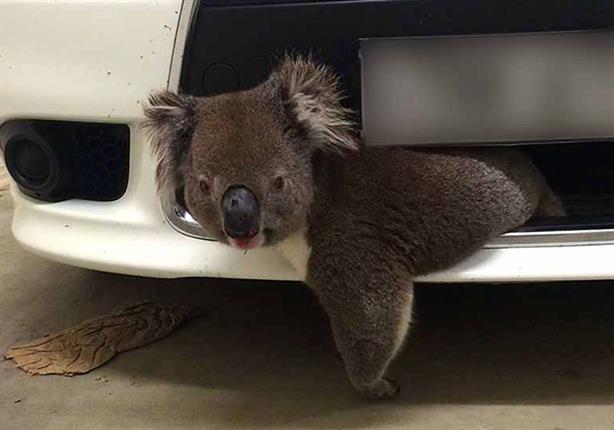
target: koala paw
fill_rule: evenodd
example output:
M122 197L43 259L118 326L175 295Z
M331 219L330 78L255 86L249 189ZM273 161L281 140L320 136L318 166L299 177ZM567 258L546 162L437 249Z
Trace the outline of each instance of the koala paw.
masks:
M377 400L388 399L396 397L400 391L400 387L399 384L392 380L385 378L383 378L372 383L362 385L361 387L357 387L362 396L366 399L373 400Z

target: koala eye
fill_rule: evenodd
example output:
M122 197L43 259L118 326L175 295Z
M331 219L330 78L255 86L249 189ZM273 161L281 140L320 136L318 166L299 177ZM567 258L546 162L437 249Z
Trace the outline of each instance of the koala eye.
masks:
M203 193L208 194L210 193L210 187L209 183L206 178L202 177L200 177L198 183L200 189Z
M278 192L283 191L286 185L286 179L282 176L276 176L273 181L273 187L274 191Z

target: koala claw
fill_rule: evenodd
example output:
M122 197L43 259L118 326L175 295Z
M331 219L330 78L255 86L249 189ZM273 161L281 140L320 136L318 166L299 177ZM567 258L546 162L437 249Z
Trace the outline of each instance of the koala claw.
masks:
M400 393L400 385L395 381L385 378L383 378L369 384L365 384L358 388L361 394L365 399L372 400L380 400L394 398Z
M345 366L345 362L343 359L343 358L339 352L336 352L335 355L335 362L337 366L343 367Z

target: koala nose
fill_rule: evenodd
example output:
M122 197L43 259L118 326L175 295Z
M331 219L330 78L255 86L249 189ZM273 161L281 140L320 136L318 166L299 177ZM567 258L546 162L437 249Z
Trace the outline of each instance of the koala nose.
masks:
M232 186L224 194L222 200L222 209L224 221L224 229L227 235L234 239L247 239L256 236L259 230L260 216L259 204L255 195L248 188L241 186Z

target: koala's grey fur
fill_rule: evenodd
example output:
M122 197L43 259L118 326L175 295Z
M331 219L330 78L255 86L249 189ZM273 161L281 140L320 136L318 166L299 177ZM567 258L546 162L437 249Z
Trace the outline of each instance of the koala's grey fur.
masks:
M384 376L388 366L402 345L410 323L413 298L413 276L447 268L480 248L486 241L520 225L536 214L552 216L563 214L561 205L529 158L511 149L413 150L398 148L364 148L353 133L350 112L341 107L336 76L327 68L304 58L286 58L266 82L250 90L207 98L183 96L165 92L152 96L145 110L158 162L157 177L160 187L184 187L187 208L209 234L228 244L221 224L220 199L227 187L240 184L250 188L259 200L262 213L263 245L278 245L291 259L302 253L305 260L305 281L316 293L330 318L335 340L352 384L365 396L373 398L392 397L399 388ZM304 252L287 250L288 244L297 237L305 241Z

